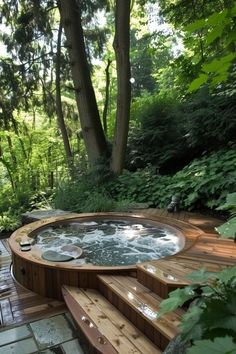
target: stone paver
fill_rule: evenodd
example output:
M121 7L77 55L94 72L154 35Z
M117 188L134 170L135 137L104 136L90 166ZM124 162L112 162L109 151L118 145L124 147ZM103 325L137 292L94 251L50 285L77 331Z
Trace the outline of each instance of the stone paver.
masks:
M84 354L84 352L80 344L79 343L78 339L75 339L73 340L62 344L62 346L64 350L65 354Z
M58 315L53 317L44 319L30 323L30 326L32 330L40 350L42 350L59 344L72 339L75 338L75 334L67 319L66 319L64 315Z
M0 332L0 346L1 346L26 338L31 336L31 332L29 330L26 325L18 327L17 327L7 330Z
M36 321L17 327L0 331L0 354L85 354L76 335L76 332L72 317L68 311L66 313L54 316L44 319Z
M30 338L22 340L3 346L0 347L0 354L28 354L37 353L38 351L38 349L34 340L32 339L34 338Z

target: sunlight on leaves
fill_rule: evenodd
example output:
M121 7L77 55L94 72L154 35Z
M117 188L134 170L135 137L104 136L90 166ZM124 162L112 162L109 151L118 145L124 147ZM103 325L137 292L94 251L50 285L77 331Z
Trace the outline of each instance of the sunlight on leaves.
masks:
M208 75L204 74L200 74L198 78L194 80L193 80L188 89L188 92L192 92L196 90L202 85L206 83L208 79Z

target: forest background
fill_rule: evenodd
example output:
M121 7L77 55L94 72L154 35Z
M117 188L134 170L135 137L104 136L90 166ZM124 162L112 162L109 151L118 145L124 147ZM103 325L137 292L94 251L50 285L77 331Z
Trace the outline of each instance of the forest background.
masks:
M9 0L0 2L1 24L0 94L0 231L14 230L19 224L21 212L42 208L57 208L79 212L123 210L142 203L149 207L165 208L173 195L179 194L181 209L208 211L214 210L225 201L227 194L236 191L236 156L235 151L236 129L236 88L235 84L236 6L232 0L194 1L176 0L144 1L116 0L84 1Z

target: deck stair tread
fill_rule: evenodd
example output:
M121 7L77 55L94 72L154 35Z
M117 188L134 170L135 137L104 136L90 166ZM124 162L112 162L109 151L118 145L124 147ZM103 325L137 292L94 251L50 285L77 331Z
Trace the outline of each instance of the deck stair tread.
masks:
M178 332L178 327L180 323L182 315L185 312L180 309L173 312L167 314L160 318L157 318L157 315L160 309L160 304L163 299L141 284L139 283L137 279L127 276L121 276L99 275L98 277L100 281L101 287L101 291L103 292L102 288L105 286L108 290L107 294L109 301L112 296L109 291L114 293L123 300L123 302L135 311L156 330L168 340L172 339Z
M178 286L190 284L190 281L185 277L194 271L201 269L199 268L204 268L208 271L216 272L222 270L223 267L217 264L213 264L209 262L204 261L200 263L196 261L190 259L185 261L178 260L174 258L169 258L161 260L157 260L149 262L144 263L137 266L138 272L143 272L150 275L154 278L156 278L161 282L165 284L170 284Z
M91 331L90 336L96 339L97 332L101 334L98 338L105 338L108 348L104 345L102 353L139 354L161 354L162 352L122 314L101 294L97 290L91 289L84 289L68 286L63 286L62 290L64 298L71 313L80 328L83 328L85 320ZM102 346L98 343L98 353ZM85 329L88 338L88 329Z

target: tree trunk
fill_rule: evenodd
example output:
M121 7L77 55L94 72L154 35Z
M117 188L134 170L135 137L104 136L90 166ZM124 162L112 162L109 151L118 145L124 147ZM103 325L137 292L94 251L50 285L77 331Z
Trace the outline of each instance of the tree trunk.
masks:
M115 29L115 36L113 46L116 54L117 80L117 105L116 122L113 146L111 166L112 170L115 174L121 174L124 163L128 136L130 109L131 94L130 75L130 62L129 58L130 38L130 0L116 0Z
M60 23L58 31L57 47L56 60L56 102L57 120L60 131L61 131L64 148L68 167L71 178L73 178L73 170L74 172L73 163L73 157L67 132L62 108L61 95L61 78L60 74L61 70L61 45L62 25L60 20Z
M81 21L81 13L79 3L79 1L73 0L60 0L60 10L62 22L67 40L67 44L69 51L72 72L72 76L78 109L79 113L82 132L88 157L90 163L93 163L102 156L106 155L108 151L107 144L100 120L99 113L90 75L86 54L83 31Z
M107 134L107 115L109 100L110 81L110 77L109 70L110 64L113 62L109 59L108 58L107 65L105 70L106 76L106 82L105 95L105 99L103 113L103 126L105 134L106 136Z
M18 187L18 179L19 181L18 174L18 164L17 159L14 152L13 145L10 134L7 134L6 138L7 140L8 147L11 158L11 163L5 163L5 165L7 168L9 176L11 181L13 192L17 192L16 191ZM3 119L4 129L6 132L10 132L9 123L8 125L8 120L7 116L8 112L3 112ZM4 162L4 160L2 157L1 161Z

